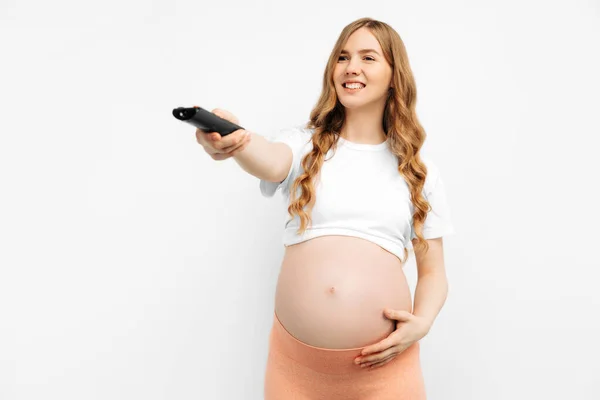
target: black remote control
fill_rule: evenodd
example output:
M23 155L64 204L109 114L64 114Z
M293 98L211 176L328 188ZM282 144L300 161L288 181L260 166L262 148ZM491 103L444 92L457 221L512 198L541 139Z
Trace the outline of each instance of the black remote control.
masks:
M186 122L207 133L210 132L217 132L222 136L228 135L237 130L244 128L220 117L198 106L188 108L180 107L173 109L173 116L179 120Z

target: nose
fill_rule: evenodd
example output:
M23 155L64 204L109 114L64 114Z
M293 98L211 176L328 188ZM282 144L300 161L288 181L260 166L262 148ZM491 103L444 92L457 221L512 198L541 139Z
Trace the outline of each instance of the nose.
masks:
M351 61L347 63L346 71L346 75L352 74L357 75L361 74L360 73L360 65L359 61L355 61L357 62L351 60Z

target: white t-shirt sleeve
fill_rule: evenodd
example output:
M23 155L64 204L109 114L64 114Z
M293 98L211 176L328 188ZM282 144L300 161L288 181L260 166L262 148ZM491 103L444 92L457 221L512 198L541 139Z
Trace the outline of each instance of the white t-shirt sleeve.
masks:
M422 157L423 162L427 165L428 171L423 190L423 194L430 205L431 209L428 213L424 222L422 234L425 239L431 239L446 236L455 233L444 185L439 169L431 160ZM413 226L412 226L410 240L417 238Z
M261 193L264 197L273 197L276 191L280 189L283 193L287 195L293 182L299 174L301 161L306 144L310 142L311 136L307 130L299 127L293 127L285 129L279 131L277 135L269 137L268 135L264 137L270 142L279 142L287 144L292 149L292 163L287 176L282 182L273 182L261 179L259 185Z

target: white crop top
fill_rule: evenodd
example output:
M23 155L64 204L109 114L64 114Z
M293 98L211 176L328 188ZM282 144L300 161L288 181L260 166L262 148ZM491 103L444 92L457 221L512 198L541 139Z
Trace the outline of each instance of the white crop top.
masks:
M411 240L416 237L412 222L413 207L407 183L397 170L398 160L388 147L388 141L378 144L362 144L348 141L340 136L336 152L330 150L326 156L320 174L320 179L315 186L316 199L312 212L312 223L301 236L296 234L301 222L297 215L292 221L286 211L285 221L291 220L284 227L283 242L284 246L295 244L320 236L331 235L353 236L369 240L403 260L404 248L413 249ZM428 170L423 192L432 209L427 215L423 228L423 238L430 239L455 233L451 220L444 187L438 168L428 157L420 156ZM301 160L303 156L312 150L312 129L294 127L280 131L276 137L265 137L268 141L285 143L292 149L293 157L291 168L285 180L279 183L260 180L260 189L263 196L272 197L279 188L289 205L291 187L294 181L303 171Z

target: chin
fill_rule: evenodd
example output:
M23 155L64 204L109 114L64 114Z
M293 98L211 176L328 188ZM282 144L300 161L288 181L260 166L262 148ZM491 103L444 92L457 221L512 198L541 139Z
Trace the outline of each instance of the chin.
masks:
M369 103L371 101L368 99L351 99L338 97L338 98L343 106L350 109L354 108L358 108L365 105Z
M346 104L342 103L345 109L357 109L364 105L362 104Z

